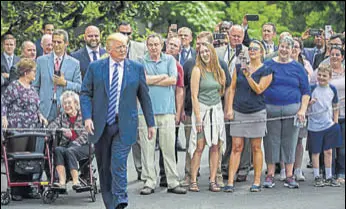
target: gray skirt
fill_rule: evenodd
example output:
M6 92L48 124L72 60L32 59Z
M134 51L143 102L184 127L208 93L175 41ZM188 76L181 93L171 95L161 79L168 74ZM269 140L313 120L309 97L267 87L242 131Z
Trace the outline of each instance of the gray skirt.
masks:
M266 132L266 122L267 114L266 109L262 110L254 113L246 114L235 111L234 112L234 119L235 120L231 121L230 128L230 135L235 137L254 138L260 138L265 136ZM261 122L243 123L237 123L240 121L259 121ZM233 121L236 124L232 124Z

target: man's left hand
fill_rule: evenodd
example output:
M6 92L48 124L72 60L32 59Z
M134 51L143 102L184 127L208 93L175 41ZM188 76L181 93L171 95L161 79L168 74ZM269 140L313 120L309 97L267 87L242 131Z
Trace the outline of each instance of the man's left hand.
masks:
M150 140L154 137L155 133L155 128L153 127L148 127L148 139Z
M61 76L53 75L53 81L55 85L65 86L67 85L67 81L65 80L64 75L65 74L61 73Z

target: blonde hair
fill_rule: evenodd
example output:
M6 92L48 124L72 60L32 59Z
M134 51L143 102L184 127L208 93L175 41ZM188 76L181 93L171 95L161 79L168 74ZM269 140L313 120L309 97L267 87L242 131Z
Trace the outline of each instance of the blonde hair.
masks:
M128 40L128 37L120 33L113 33L109 35L106 40L106 48L108 52L110 50L112 46L114 41L119 41L123 43L123 44L127 44Z
M321 64L318 68L318 72L327 72L329 75L331 79L332 76L332 69L330 65L328 64Z
M80 110L80 104L79 95L73 91L67 90L68 91L64 91L60 97L60 103L63 104L63 101L66 99L71 97L76 103L76 109L79 110Z
M225 87L226 79L225 73L221 67L219 63L218 57L214 48L211 44L206 43L204 46L205 46L209 49L210 53L210 62L208 63L206 63L202 60L201 55L199 52L196 59L196 64L194 68L196 68L200 69L201 75L204 79L207 69L207 68L211 69L215 80L221 85L221 88L219 92L221 96L222 95L223 95L225 91Z

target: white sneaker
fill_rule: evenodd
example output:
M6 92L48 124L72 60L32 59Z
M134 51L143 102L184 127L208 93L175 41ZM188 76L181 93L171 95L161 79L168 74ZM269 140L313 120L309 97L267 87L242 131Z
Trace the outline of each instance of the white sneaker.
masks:
M280 174L280 181L282 181L286 180L286 174L285 169L281 169Z
M301 170L297 170L293 173L295 173L295 177L296 181L305 181L305 176L304 176L302 171Z

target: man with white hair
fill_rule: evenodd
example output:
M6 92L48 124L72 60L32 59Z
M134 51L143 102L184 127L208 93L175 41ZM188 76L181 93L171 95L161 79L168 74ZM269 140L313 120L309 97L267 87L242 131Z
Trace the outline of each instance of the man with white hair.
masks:
M52 39L52 35L50 34L46 34L42 36L41 41L41 46L43 50L43 55L50 54L52 52L53 48Z

